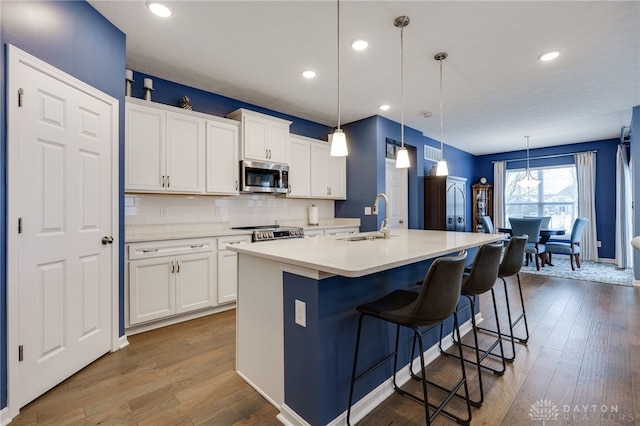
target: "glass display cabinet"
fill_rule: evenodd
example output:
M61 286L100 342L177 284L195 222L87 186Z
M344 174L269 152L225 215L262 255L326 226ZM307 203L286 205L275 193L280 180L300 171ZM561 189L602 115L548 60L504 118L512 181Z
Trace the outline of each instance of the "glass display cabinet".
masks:
M480 183L472 185L472 197L473 219L473 230L476 232L485 232L481 221L481 217L486 215L493 219L493 185L489 184L481 184Z

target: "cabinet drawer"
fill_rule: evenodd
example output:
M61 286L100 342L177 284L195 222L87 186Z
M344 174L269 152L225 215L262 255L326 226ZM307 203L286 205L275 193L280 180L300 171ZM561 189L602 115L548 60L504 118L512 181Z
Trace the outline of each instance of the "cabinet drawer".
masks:
M217 245L218 250L225 250L228 245L233 245L245 242L252 242L252 235L237 235L235 236L231 236L219 237Z
M170 256L193 253L208 252L213 251L215 246L215 239L191 239L187 240L154 241L128 244L128 260Z

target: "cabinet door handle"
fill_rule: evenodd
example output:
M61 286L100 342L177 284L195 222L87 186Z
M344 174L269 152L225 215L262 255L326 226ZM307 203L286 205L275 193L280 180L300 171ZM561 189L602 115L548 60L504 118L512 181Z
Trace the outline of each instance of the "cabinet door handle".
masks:
M170 177L171 176L167 175L167 188L171 187L170 186Z
M158 251L160 249L156 248L154 249L143 249L142 252L145 253L154 253Z
M268 149L265 149L265 156L268 160L269 157L269 153Z
M291 194L292 190L292 188L291 184L289 184L288 189L288 194Z
M273 158L272 157L272 153L270 148L269 150L269 159Z
M162 179L162 186L164 189L165 185L165 177L163 174Z
M204 247L204 244L200 244L198 245L192 245L189 247L194 248L200 248Z
M174 274L175 272L175 262L173 261L171 262L172 264L171 274Z
M179 261L175 263L177 263L177 273L180 273L180 263Z
M235 183L235 190L236 190L240 189L238 187L238 181L236 178Z

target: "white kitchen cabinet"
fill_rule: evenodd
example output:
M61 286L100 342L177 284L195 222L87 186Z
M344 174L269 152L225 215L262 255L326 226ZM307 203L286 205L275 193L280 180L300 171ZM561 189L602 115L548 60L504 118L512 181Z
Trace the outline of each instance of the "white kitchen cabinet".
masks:
M178 108L164 106L134 99L126 99L125 174L125 187L126 191L188 193L203 193L205 188L205 120L200 117L181 112Z
M289 131L291 122L252 111L244 109L238 109L227 116L229 118L240 121L241 137L241 155L242 159L281 163L289 164Z
M206 126L206 192L213 194L226 194L237 195L239 192L239 180L238 125L236 122L228 123L208 120Z
M128 249L129 265L128 272L128 324L133 325L169 317L179 314L216 305L217 273L213 239L191 239L185 240L161 241L129 244Z
M305 229L304 232L304 237L307 238L311 238L318 237L326 235L325 234L324 230L320 229L311 230L307 229Z
M235 301L237 296L238 274L238 257L237 253L226 249L227 245L233 245L245 242L251 242L251 235L240 235L238 236L232 236L220 237L218 240L218 250L217 254L218 266L218 294L217 302L221 304Z
M330 157L330 144L326 143L313 143L311 146L311 198L346 199L346 157Z
M340 228L337 228L325 229L325 236L335 236L348 235L355 234L359 233L359 228L357 227L344 227Z
M310 172L311 158L311 144L307 139L300 136L290 135L290 150L289 173L288 177L289 181L289 190L286 197L297 198L309 198L311 191L311 176Z

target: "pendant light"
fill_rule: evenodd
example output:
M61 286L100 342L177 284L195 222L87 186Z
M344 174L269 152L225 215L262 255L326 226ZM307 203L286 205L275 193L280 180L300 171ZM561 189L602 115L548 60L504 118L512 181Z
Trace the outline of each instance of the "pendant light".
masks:
M345 134L340 127L340 5L339 0L337 0L337 83L338 123L334 133L332 134L331 141L330 156L343 157L348 155L348 151Z
M400 55L401 59L400 63L401 75L401 145L396 154L396 168L410 168L410 163L407 149L404 145L404 85L403 54L403 30L410 22L409 16L399 16L394 21L394 26L400 28L400 38L401 44Z
M525 136L527 143L527 164L526 169L525 176L516 183L521 186L525 188L532 188L537 186L541 181L538 179L534 178L531 174L529 163L529 140L530 136Z
M440 137L441 147L440 158L437 164L436 172L436 176L448 176L448 166L446 161L444 158L443 129L443 80L442 61L448 57L448 54L445 52L438 52L434 57L434 59L439 61L440 65Z

